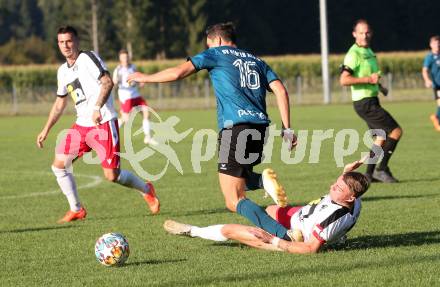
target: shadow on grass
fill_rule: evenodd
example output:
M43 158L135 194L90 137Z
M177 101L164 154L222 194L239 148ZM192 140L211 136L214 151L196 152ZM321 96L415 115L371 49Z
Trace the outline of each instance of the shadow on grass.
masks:
M335 262L335 264L330 264L326 261L314 268L307 266L298 266L286 264L284 265L277 265L276 271L271 271L261 272L261 270L247 270L232 274L218 274L218 271L214 274L207 272L196 277L187 278L177 281L174 280L162 282L158 284L153 284L153 286L214 286L219 284L224 285L229 285L226 283L232 283L232 285L240 285L253 286L256 282L261 284L263 282L269 286L274 285L273 280L275 277L277 282L286 281L291 283L293 277L296 280L299 273L302 277L309 276L316 277L317 274L329 274L340 273L342 269L344 272L365 270L367 272L381 267L388 268L398 266L400 269L402 266L416 264L420 262L427 263L431 263L435 264L438 260L438 254L431 255L419 255L396 258L368 258L368 260L359 260L355 262L351 261L347 262ZM309 260L305 257L292 257L293 260Z
M161 215L178 216L184 216L203 215L215 214L224 213L229 213L231 212L224 207L222 208L209 209L201 210L195 210L184 212L177 212L165 213L167 212L161 213Z
M378 196L366 197L362 197L362 201L368 202L369 201L391 200L396 199L414 199L419 198L436 197L440 196L440 193L431 193L433 194L414 195L404 195L398 196L400 195L392 196Z
M416 246L432 244L440 244L440 231L428 231L426 232L416 232L406 233L387 235L372 235L362 236L347 240L346 244L342 245L338 245L331 247L325 249L327 250L354 250L361 249L382 248L393 247Z
M126 263L120 267L138 266L147 265L155 265L171 263L175 263L184 262L188 260L189 259L165 259L163 260L147 260L143 261L131 262Z
M61 226L52 226L46 227L30 228L26 228L7 230L0 230L0 234L7 233L18 233L31 232L48 231L53 230L64 229L75 228L79 226L77 225L63 225Z
M228 247L233 248L231 247L238 248L250 248L246 245L235 241L227 241L223 242L216 242L212 244L212 246L217 247Z
M422 178L408 179L398 181L401 183L408 183L425 182L431 182L440 181L440 177L432 177L430 178Z

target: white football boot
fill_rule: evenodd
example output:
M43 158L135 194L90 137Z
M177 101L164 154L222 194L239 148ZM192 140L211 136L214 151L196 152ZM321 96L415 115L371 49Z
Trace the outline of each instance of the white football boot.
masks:
M262 175L263 185L266 192L272 198L276 205L280 206L278 207L283 207L287 206L287 197L283 187L278 183L276 173L271 169L267 169L263 170Z
M177 222L173 220L166 220L163 225L164 229L169 233L175 235L191 236L190 235L191 229L191 225L186 224Z

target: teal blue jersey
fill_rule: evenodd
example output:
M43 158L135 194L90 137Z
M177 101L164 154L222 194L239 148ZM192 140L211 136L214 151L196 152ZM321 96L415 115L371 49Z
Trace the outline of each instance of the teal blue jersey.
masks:
M188 58L192 63L197 71L204 69L208 70L214 89L217 101L217 117L219 130L221 129L243 123L258 124L269 124L270 122L266 110L266 91L270 90L269 85L271 82L279 79L278 77L264 61L253 55L245 51L229 46L222 46L208 49L192 57Z
M426 67L429 71L433 84L433 88L436 89L440 89L440 54L433 54L431 51L425 58L424 60L423 67Z

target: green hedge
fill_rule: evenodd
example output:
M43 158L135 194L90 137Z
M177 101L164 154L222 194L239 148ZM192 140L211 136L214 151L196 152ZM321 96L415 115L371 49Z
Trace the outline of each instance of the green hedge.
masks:
M44 86L56 85L56 65L34 65L30 66L12 66L0 67L0 88L21 87ZM263 57L266 61L280 77L284 79L295 77L299 75L306 79L321 76L321 60L319 55L296 55L291 56ZM395 52L391 53L378 53L379 65L384 73L390 72L397 75L420 73L425 52ZM136 63L139 70L148 73L152 73L180 63L184 60L169 60L167 61L141 61ZM337 76L339 72L339 66L343 60L343 55L332 55L329 60L330 72L332 76ZM185 80L192 82L200 82L208 77L207 72L202 72ZM112 71L117 64L114 62L109 62L109 69Z

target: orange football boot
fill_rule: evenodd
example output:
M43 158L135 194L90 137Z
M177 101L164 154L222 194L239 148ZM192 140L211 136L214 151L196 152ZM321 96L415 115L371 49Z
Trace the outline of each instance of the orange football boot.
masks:
M87 212L82 206L78 212L75 212L70 210L66 213L64 217L57 221L61 224L77 220L82 220L86 218Z
M431 114L430 117L430 119L432 122L436 131L440 131L440 126L439 121L436 115L435 114Z
M144 199L147 203L149 207L152 214L155 214L159 213L160 209L160 203L158 198L157 198L153 184L150 182L148 182L146 183L149 188L149 192L143 195Z

